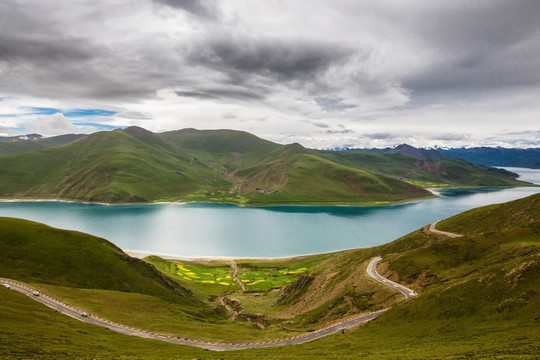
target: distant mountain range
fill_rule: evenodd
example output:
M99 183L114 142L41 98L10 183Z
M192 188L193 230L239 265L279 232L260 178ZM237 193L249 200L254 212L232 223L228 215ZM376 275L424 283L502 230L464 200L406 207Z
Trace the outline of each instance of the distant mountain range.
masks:
M30 134L11 137L0 137L0 157L3 156L13 155L27 152L49 148L67 144L85 136L84 134L69 134L45 138L38 134Z
M24 140L33 140L42 138L43 136L39 134L28 134L24 135L20 135L7 137L5 136L0 136L0 142L10 142Z
M512 148L492 147L455 148L443 149L445 148L430 149L416 148L407 144L402 144L392 148L374 148L370 149L358 148L336 148L331 150L346 151L356 151L374 153L399 153L409 155L421 159L443 160L453 158L460 158L473 163L491 166L522 167L527 168L540 169L540 148L516 149Z
M441 152L447 155L464 159L471 162L492 166L522 167L527 168L540 169L540 148L518 149L504 148L476 147L474 148L438 149Z
M374 153L355 151L327 151L307 149L299 144L280 145L257 137L246 132L230 130L204 130L186 129L155 134L139 127L100 132L89 135L71 135L0 143L3 155L0 159L0 198L50 198L112 203L170 201L193 201L224 202L250 205L279 204L378 204L430 197L431 193L423 187L523 186L527 184L515 180L515 174L443 155L436 159L421 155L438 153L404 146L389 153Z

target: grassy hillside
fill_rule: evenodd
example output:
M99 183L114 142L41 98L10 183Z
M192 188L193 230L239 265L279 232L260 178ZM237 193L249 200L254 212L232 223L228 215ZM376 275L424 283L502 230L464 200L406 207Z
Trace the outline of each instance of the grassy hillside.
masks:
M438 229L453 232L470 235L475 235L483 233L499 231L529 224L532 226L537 222L540 217L540 198L537 194L528 197L507 203L490 205L485 207L470 210L440 222L437 226Z
M1 158L0 163L0 196L20 198L59 198L101 202L144 202L162 199L177 199L185 195L203 189L209 190L228 186L228 181L215 176L214 172L203 165L190 162L190 158L158 136L139 128L129 128L122 131L116 131L95 133L66 146Z
M290 204L352 204L369 205L418 199L433 196L421 187L446 186L521 186L525 184L499 171L461 161L447 161L419 160L403 154L374 154L354 152L328 152L306 149L299 144L281 145L264 140L246 132L227 130L199 130L189 129L155 134L138 127L130 127L126 129L94 133L62 146L53 146L72 139L63 137L35 140L36 145L52 148L0 157L0 198L54 198L95 202L120 203L167 201L191 201L224 202L251 205ZM35 143L27 141L25 146Z
M365 326L310 343L289 347L216 353L120 335L67 318L19 294L0 288L0 342L4 358L31 358L71 357L155 359L163 358L280 359L355 359L359 357L370 359L448 359L465 358L492 359L496 358L535 359L540 350L540 247L540 194L502 205L483 207L447 220L448 227L457 219L468 224L462 229L465 236L453 239L430 234L426 227L388 244L377 247L289 260L259 261L245 261L237 263L240 273L272 274L282 268L307 268L312 281L305 281L304 275L298 277L296 282L275 292L278 299L286 288L290 295L285 305L275 307L261 302L268 290L251 294L263 305L263 311L282 317L282 327L308 329L314 320L346 315L355 309L370 308L376 304L393 305L391 310ZM408 301L369 278L365 277L365 264L374 255L383 255L383 262L377 271L415 289L420 295ZM504 227L482 229L485 219L491 217L494 225L501 219L510 219ZM230 323L223 336L247 333ZM197 264L184 263L185 267L198 275ZM239 296L248 308L254 304L245 301L250 293ZM209 264L202 266L200 272L213 271ZM166 268L168 263L154 258Z
M264 153L280 147L280 145L260 138L252 134L243 131L227 130L208 130L184 129L183 130L171 131L158 134L178 148L216 154L241 153L241 154L252 153Z
M345 167L322 159L312 154L300 157L287 146L278 145L258 138L248 133L225 130L207 131L185 130L158 135L136 127L132 127L119 131L95 133L65 146L0 158L0 196L20 198L56 198L108 202L144 202L166 200L232 202L248 204L297 203L363 203L375 201L393 201L429 196L424 190L392 179Z
M18 154L60 146L70 143L85 136L81 134L67 134L52 137L28 140L6 141L4 142L0 141L0 157Z
M152 295L183 304L197 304L198 302L188 290L166 277L152 266L142 261L128 256L120 249L106 240L82 233L52 228L45 225L24 220L11 218L0 218L0 242L2 250L0 257L0 276L27 282L48 284L76 288L114 290Z
M421 186L432 187L447 187L496 186L523 186L524 183L516 180L509 174L481 165L473 164L459 159L447 160L420 159L404 154L382 154L354 151L318 151L320 156L343 165L393 177Z
M338 164L321 158L312 151L304 148L298 144L284 146L273 151L251 166L242 168L234 174L242 179L241 188L243 192L253 193L251 202L290 203L300 202L305 203L333 202L348 203L387 201L396 201L420 197L429 197L430 193L422 189L391 178L374 174L367 171L356 169Z

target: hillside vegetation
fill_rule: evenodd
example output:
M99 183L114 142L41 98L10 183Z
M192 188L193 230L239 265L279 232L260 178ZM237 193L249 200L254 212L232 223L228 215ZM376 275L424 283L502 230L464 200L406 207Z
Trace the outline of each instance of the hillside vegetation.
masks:
M166 277L153 266L140 260L130 257L109 241L83 233L52 228L45 225L24 220L11 218L0 218L0 242L2 250L0 257L0 276L32 283L41 283L73 288L113 290L153 295L175 302L186 304L199 304L190 291Z
M223 202L250 205L281 204L351 204L372 205L426 198L433 196L422 187L445 186L522 186L527 184L515 180L508 174L489 168L464 162L423 160L400 154L374 154L351 152L326 152L307 149L298 144L279 145L242 131L187 129L156 134L138 127L130 127L126 129L94 133L72 142L74 135L45 139L5 142L0 145L24 148L26 152L15 155L0 157L0 197L32 199L40 198L115 203L170 201L187 201ZM11 148L11 154L22 151Z
M444 158L440 159L419 158L400 153L387 153L383 154L357 151L319 151L320 156L350 167L362 169L392 177L421 186L430 187L467 187L508 186L519 186L524 184L514 179L516 175L501 169L490 168L483 165L473 164L461 159Z
M258 309L268 320L271 330L258 330L259 337L282 336L279 331L303 331L315 328L321 323L347 315L391 305L392 309L365 326L310 343L290 347L217 353L120 335L67 318L23 296L0 289L0 310L3 315L0 325L0 344L5 344L5 358L95 357L116 357L154 359L166 357L208 358L239 359L296 359L301 358L354 359L360 356L370 359L400 358L405 359L505 358L532 359L540 352L540 247L540 193L517 201L475 209L442 222L440 228L456 231L455 224L466 223L461 229L464 237L454 238L431 234L427 226L386 245L301 258L251 261L245 260L237 262L239 276L248 280L254 289L232 295L228 289L225 294L239 300L246 311ZM197 263L169 261L153 257L149 260L172 279L192 288L196 297L203 301L209 295L216 296L215 285L181 279L187 274L193 278L200 275L221 276L228 263ZM383 255L383 261L378 269L381 274L415 289L420 295L406 302L402 296L364 275L368 260L377 255ZM166 324L156 325L150 314L154 313L158 319L165 319L160 310L138 306L139 311L147 314L146 320L137 315L130 323L162 331ZM255 335L239 323L230 321L220 324L223 337L238 339ZM130 303L127 298L108 293L109 302L98 306L113 316L119 298L124 306ZM6 219L1 231L5 232L12 228L33 228L37 224ZM199 318L198 328L214 333L214 322L208 318ZM257 278L276 279L276 288L258 288ZM2 275L7 272L16 278L26 276L17 266L4 266ZM39 261L21 250L17 255L22 264ZM71 299L81 301L76 295L58 288L50 288ZM292 272L291 282L285 287L281 278L288 271ZM64 267L69 268L69 254L80 256L67 251ZM45 281L35 274L31 277L37 282ZM177 315L170 313L169 321L174 323ZM504 224L499 226L501 219L506 219Z

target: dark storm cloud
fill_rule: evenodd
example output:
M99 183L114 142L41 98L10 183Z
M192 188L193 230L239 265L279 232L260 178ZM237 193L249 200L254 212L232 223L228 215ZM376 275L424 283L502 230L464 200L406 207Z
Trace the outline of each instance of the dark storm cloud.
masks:
M81 45L80 42L74 39L44 39L30 38L23 36L6 36L6 34L0 34L0 61L5 62L28 60L41 63L46 62L85 61L92 57L92 49Z
M176 94L181 97L204 99L228 99L243 100L247 101L252 100L260 100L265 99L263 95L240 89L222 88L215 88L211 89L207 89L200 91L176 91Z
M212 95L212 94L200 92L192 91L176 91L176 94L180 97L194 98L205 99L213 99L217 96Z
M140 76L122 59L118 58L118 54L112 49L96 43L87 37L70 35L46 17L19 3L7 1L0 3L0 73L2 77L0 84L0 92L15 94L59 98L75 98L80 97L96 99L114 99L139 98L155 91L153 81L141 81ZM117 70L120 62L124 67L121 71Z
M530 134L499 134L510 118L516 130L537 130L538 94L540 87L540 1L460 0L441 2L414 0L406 2L361 0L240 2L225 0L132 0L80 2L2 0L0 4L0 96L15 99L8 104L2 100L3 113L16 113L17 106L84 107L101 105L119 111L113 118L129 118L131 122L152 118L159 128L172 127L175 121L204 121L208 127L215 126L211 119L220 119L230 127L242 126L241 120L269 119L263 125L274 132L274 124L283 124L283 133L293 136L318 139L326 130L335 135L329 137L349 141L351 129L361 129L359 123L371 121L370 134L362 135L369 141L388 143L395 140L389 130L403 133L403 128L420 129L413 135L421 141L436 139L449 142L485 138L482 132L526 139ZM469 105L475 113L465 117ZM220 116L232 112L238 117ZM454 134L455 128L468 134Z
M415 34L433 50L431 66L427 66L423 71L405 76L403 80L406 87L412 90L413 95L426 96L429 102L438 101L432 97L439 95L450 96L455 98L486 95L481 91L508 90L521 86L539 85L540 81L540 45L537 39L540 32L540 1L479 1L454 6L451 4L413 15L412 27Z
M214 1L194 0L153 0L154 2L163 4L169 6L173 8L180 9L197 16L209 18L216 18L219 13L217 9Z
M226 75L232 83L246 82L256 78L284 83L301 82L313 82L331 66L340 64L353 54L352 50L339 45L330 43L262 38L255 39L247 38L229 38L209 39L200 43L189 52L188 61L193 65L209 67Z

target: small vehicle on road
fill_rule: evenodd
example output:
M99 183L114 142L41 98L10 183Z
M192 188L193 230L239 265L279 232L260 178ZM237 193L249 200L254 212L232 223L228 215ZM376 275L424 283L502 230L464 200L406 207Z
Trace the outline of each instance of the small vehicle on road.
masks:
M35 291L34 291L31 293L35 296L39 296L39 292Z
M82 312L81 315L81 316L86 317L88 317L88 314L86 312Z
M8 289L10 289L10 285L6 283L5 283L2 285Z

